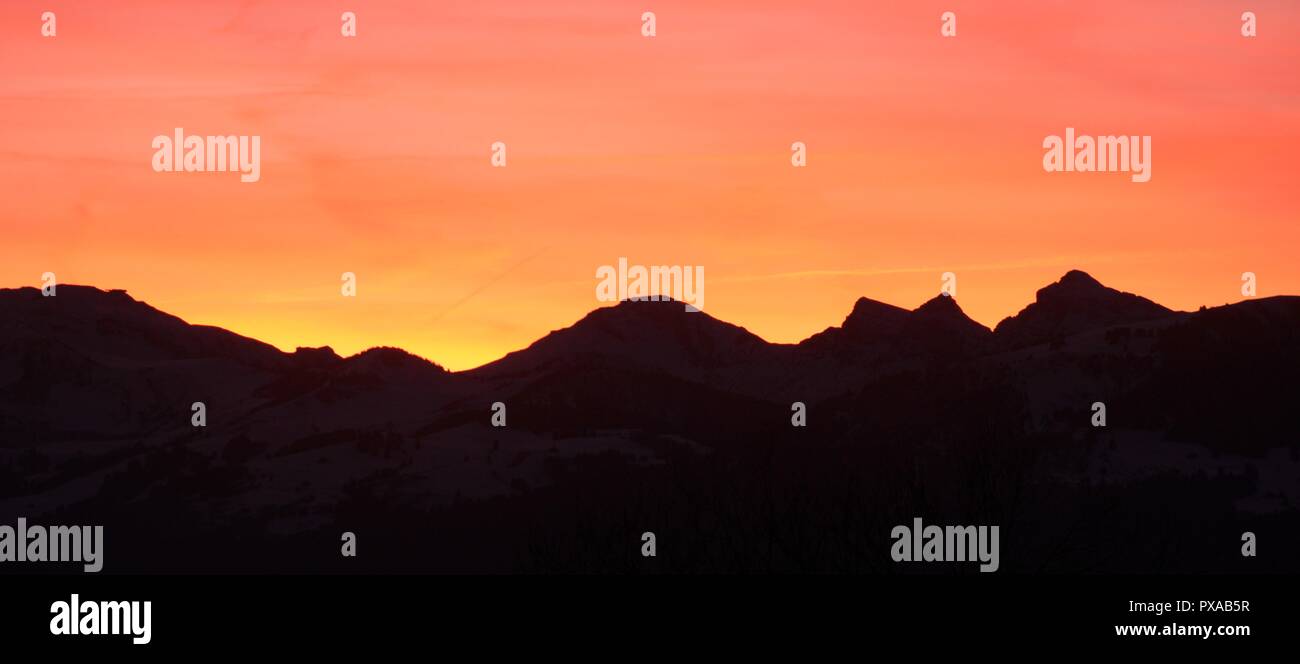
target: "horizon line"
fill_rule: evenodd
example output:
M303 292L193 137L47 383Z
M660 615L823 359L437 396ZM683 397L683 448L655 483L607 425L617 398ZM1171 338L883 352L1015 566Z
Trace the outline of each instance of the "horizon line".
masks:
M222 325L192 322L158 307L144 299L136 299L126 288L105 288L95 285L67 283L55 287L92 290L104 294L121 293L132 301L143 305L192 327L203 327L221 330L245 339L269 346L286 355L292 355L301 350L328 350L343 361L377 350L396 350L434 365L452 374L468 373L497 362L514 353L523 351L556 332L571 328L597 312L634 303L681 303L670 296L648 296L644 298L624 299L612 304L594 307L568 325L548 331L522 347L507 352L494 359L471 367L453 370L433 359L398 346L387 344L377 344L347 355L341 355L329 344L315 346L298 344L290 350L255 336L251 336ZM828 329L841 329L860 301L865 300L897 308L912 314L927 304L949 296L964 317L993 334L1002 322L1015 318L1038 299L1023 305L1016 314L1003 317L997 325L991 327L977 321L961 310L957 297L941 292L914 308L910 308L875 299L864 295L854 299L844 320L813 333L796 342L773 342L751 331L743 325L712 316L705 310L690 312L682 310L681 315L704 314L707 318L741 329L770 346L798 346ZM1142 295L1108 286L1084 270L1070 269L1062 277L1038 289L1060 283L1069 274L1078 273L1088 277L1101 287L1117 293L1140 297L1169 310L1171 314L1184 315L1195 312L1168 308ZM1298 296L1283 294L1246 298L1220 305L1199 305L1199 311L1249 302ZM25 285L12 287L0 287L0 293L31 291L40 294L42 287Z

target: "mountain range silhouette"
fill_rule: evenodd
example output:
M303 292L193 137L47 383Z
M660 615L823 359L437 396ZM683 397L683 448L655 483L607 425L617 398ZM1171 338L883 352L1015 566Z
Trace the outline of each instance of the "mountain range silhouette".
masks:
M1180 313L1072 270L991 331L965 315L955 299L940 295L911 311L861 297L843 321L796 344L772 344L744 329L669 301L629 301L601 309L485 366L455 373L399 349L379 347L345 358L324 347L288 352L216 327L189 324L118 291L60 284L55 298L32 288L0 289L0 514L107 525L119 571L348 570L330 545L342 530L363 531L367 571L897 571L887 563L888 527L920 515L933 522L1002 524L1009 573L1068 571L1296 571L1299 530L1300 425L1294 415L1300 388L1300 297L1277 296ZM1243 563L1233 543L1248 529L1269 531L1275 557ZM650 563L633 554L643 529L678 543ZM205 404L207 426L192 426L194 402ZM806 407L807 426L792 426L793 403ZM506 427L491 425L495 402L506 406ZM1093 426L1096 402L1106 408L1106 426Z

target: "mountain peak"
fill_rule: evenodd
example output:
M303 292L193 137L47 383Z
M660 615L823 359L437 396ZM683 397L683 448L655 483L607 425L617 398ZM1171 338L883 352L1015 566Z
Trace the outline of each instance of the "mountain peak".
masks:
M602 307L605 309L622 312L634 312L638 314L675 311L682 313L688 313L685 308L685 303L674 299L669 296L661 296L657 299L643 298L633 298L621 300L612 307Z
M859 297L855 302L850 317L861 315L869 315L873 313L884 311L898 311L902 308L865 297Z
M363 373L367 372L382 375L390 375L397 372L442 374L448 373L446 369L438 364L399 348L383 346L371 348L346 358L343 363L350 371ZM327 346L323 350L331 350Z
M1019 313L1000 322L994 330L1010 348L1031 345L1090 330L1170 316L1173 311L1142 297L1107 287L1087 273L1077 270L1069 270L1061 279L1038 290L1035 302L1028 305Z
M741 327L721 321L702 311L687 311L682 301L662 297L658 300L624 300L615 305L595 309L569 327L554 331L525 348L474 370L481 375L496 375L523 372L573 360L624 367L634 365L660 368L669 367L696 369L728 365L770 350L770 344Z
M925 327L936 328L946 334L954 334L967 337L984 337L990 332L987 328L968 317L957 303L955 297L942 293L921 304L912 312L910 328L913 334L923 333L920 328Z
M296 366L303 368L326 368L341 362L342 358L329 346L313 347L305 347L299 346L291 356L292 360Z
M1065 274L1056 284L1063 286L1076 287L1105 288L1101 283L1089 274L1080 270L1072 269Z
M53 296L46 297L39 288L0 289L0 321L24 321L19 331L26 335L38 330L40 340L57 336L64 349L103 362L232 359L247 365L263 367L275 365L284 360L284 354L268 344L241 336L223 329L204 325L193 325L132 297L124 289L108 289L72 284L58 284Z
M953 297L945 293L941 293L928 300L914 310L914 313L922 314L937 315L939 314L946 315L958 314L964 317L964 313Z
M920 351L931 354L973 349L990 334L989 329L967 317L953 298L946 295L939 295L924 303L912 311L864 297L858 299L849 315L839 328L832 327L810 337L800 344L813 349L841 354L857 352L861 349L871 347L885 350L891 357Z
M1057 281L1038 290L1036 294L1036 301L1041 303L1045 300L1064 298L1073 300L1084 299L1108 299L1121 292L1107 287L1087 273L1077 270L1070 270Z
M909 313L906 309L864 297L860 297L855 303L850 313L843 322L842 327L847 330L859 330L885 328L893 330L897 328Z

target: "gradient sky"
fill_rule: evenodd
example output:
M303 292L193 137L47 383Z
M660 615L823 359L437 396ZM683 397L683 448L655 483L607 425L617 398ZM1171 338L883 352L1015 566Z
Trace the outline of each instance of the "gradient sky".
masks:
M64 282L116 288L195 323L215 324L282 347L329 345L345 355L378 345L400 346L456 370L475 366L517 349L597 308L595 269L625 256L634 264L705 265L706 311L772 341L793 342L840 322L860 295L911 308L936 294L945 271L958 274L957 300L969 315L990 327L1033 300L1034 291L1073 267L1177 309L1238 301L1242 271L1257 272L1260 296L1300 293L1300 4L1285 1L1069 2L736 2L643 0L410 2L113 2L9 0L0 7L0 287L36 285L47 270ZM1152 180L1136 185L1124 174L1049 174L1042 171L1042 139L1072 126L1081 133L1152 135ZM153 173L151 139L179 127L193 134L256 134L262 136L262 180L244 185L234 173ZM1241 38L1239 15L1248 8L1259 16L1259 37ZM358 274L359 297L340 297L340 273ZM509 167L491 168L490 144L508 143ZM57 38L40 37L40 13L57 12ZM941 39L939 16L957 12L958 37ZM357 12L358 37L341 38L339 15ZM808 144L808 167L790 167L791 142ZM640 15L657 12L658 37L642 38Z

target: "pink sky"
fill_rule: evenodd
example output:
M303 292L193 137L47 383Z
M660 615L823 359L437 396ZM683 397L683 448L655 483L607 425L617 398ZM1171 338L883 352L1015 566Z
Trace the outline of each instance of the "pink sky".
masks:
M0 287L36 285L47 270L62 282L117 288L193 322L219 325L281 346L330 345L343 354L378 345L400 346L458 370L497 358L597 308L595 270L625 255L632 263L706 266L706 311L774 341L796 341L842 320L859 295L912 308L937 293L943 271L958 274L958 301L971 316L990 327L1032 300L1034 291L1073 267L1177 309L1240 300L1240 273L1256 272L1261 296L1300 292L1296 148L1300 148L1300 6L1290 2L805 2L784 4L742 2L18 2L0 6L0 176L7 183L0 207ZM1043 137L1070 126L1082 133L1152 135L1153 179L1136 185L1124 174L1047 174L1041 168ZM243 185L235 174L153 173L150 140L179 126L198 134L260 134L263 179ZM1239 15L1248 8L1259 16L1259 37L1242 38ZM341 298L338 277L349 270L359 277L359 297ZM358 37L341 37L339 15L347 9L358 14ZM507 142L509 167L491 168L489 145ZM790 167L791 142L808 144L808 167ZM958 37L940 37L940 13L958 15ZM57 13L57 37L40 36L42 11ZM656 11L658 36L642 38L640 15Z

